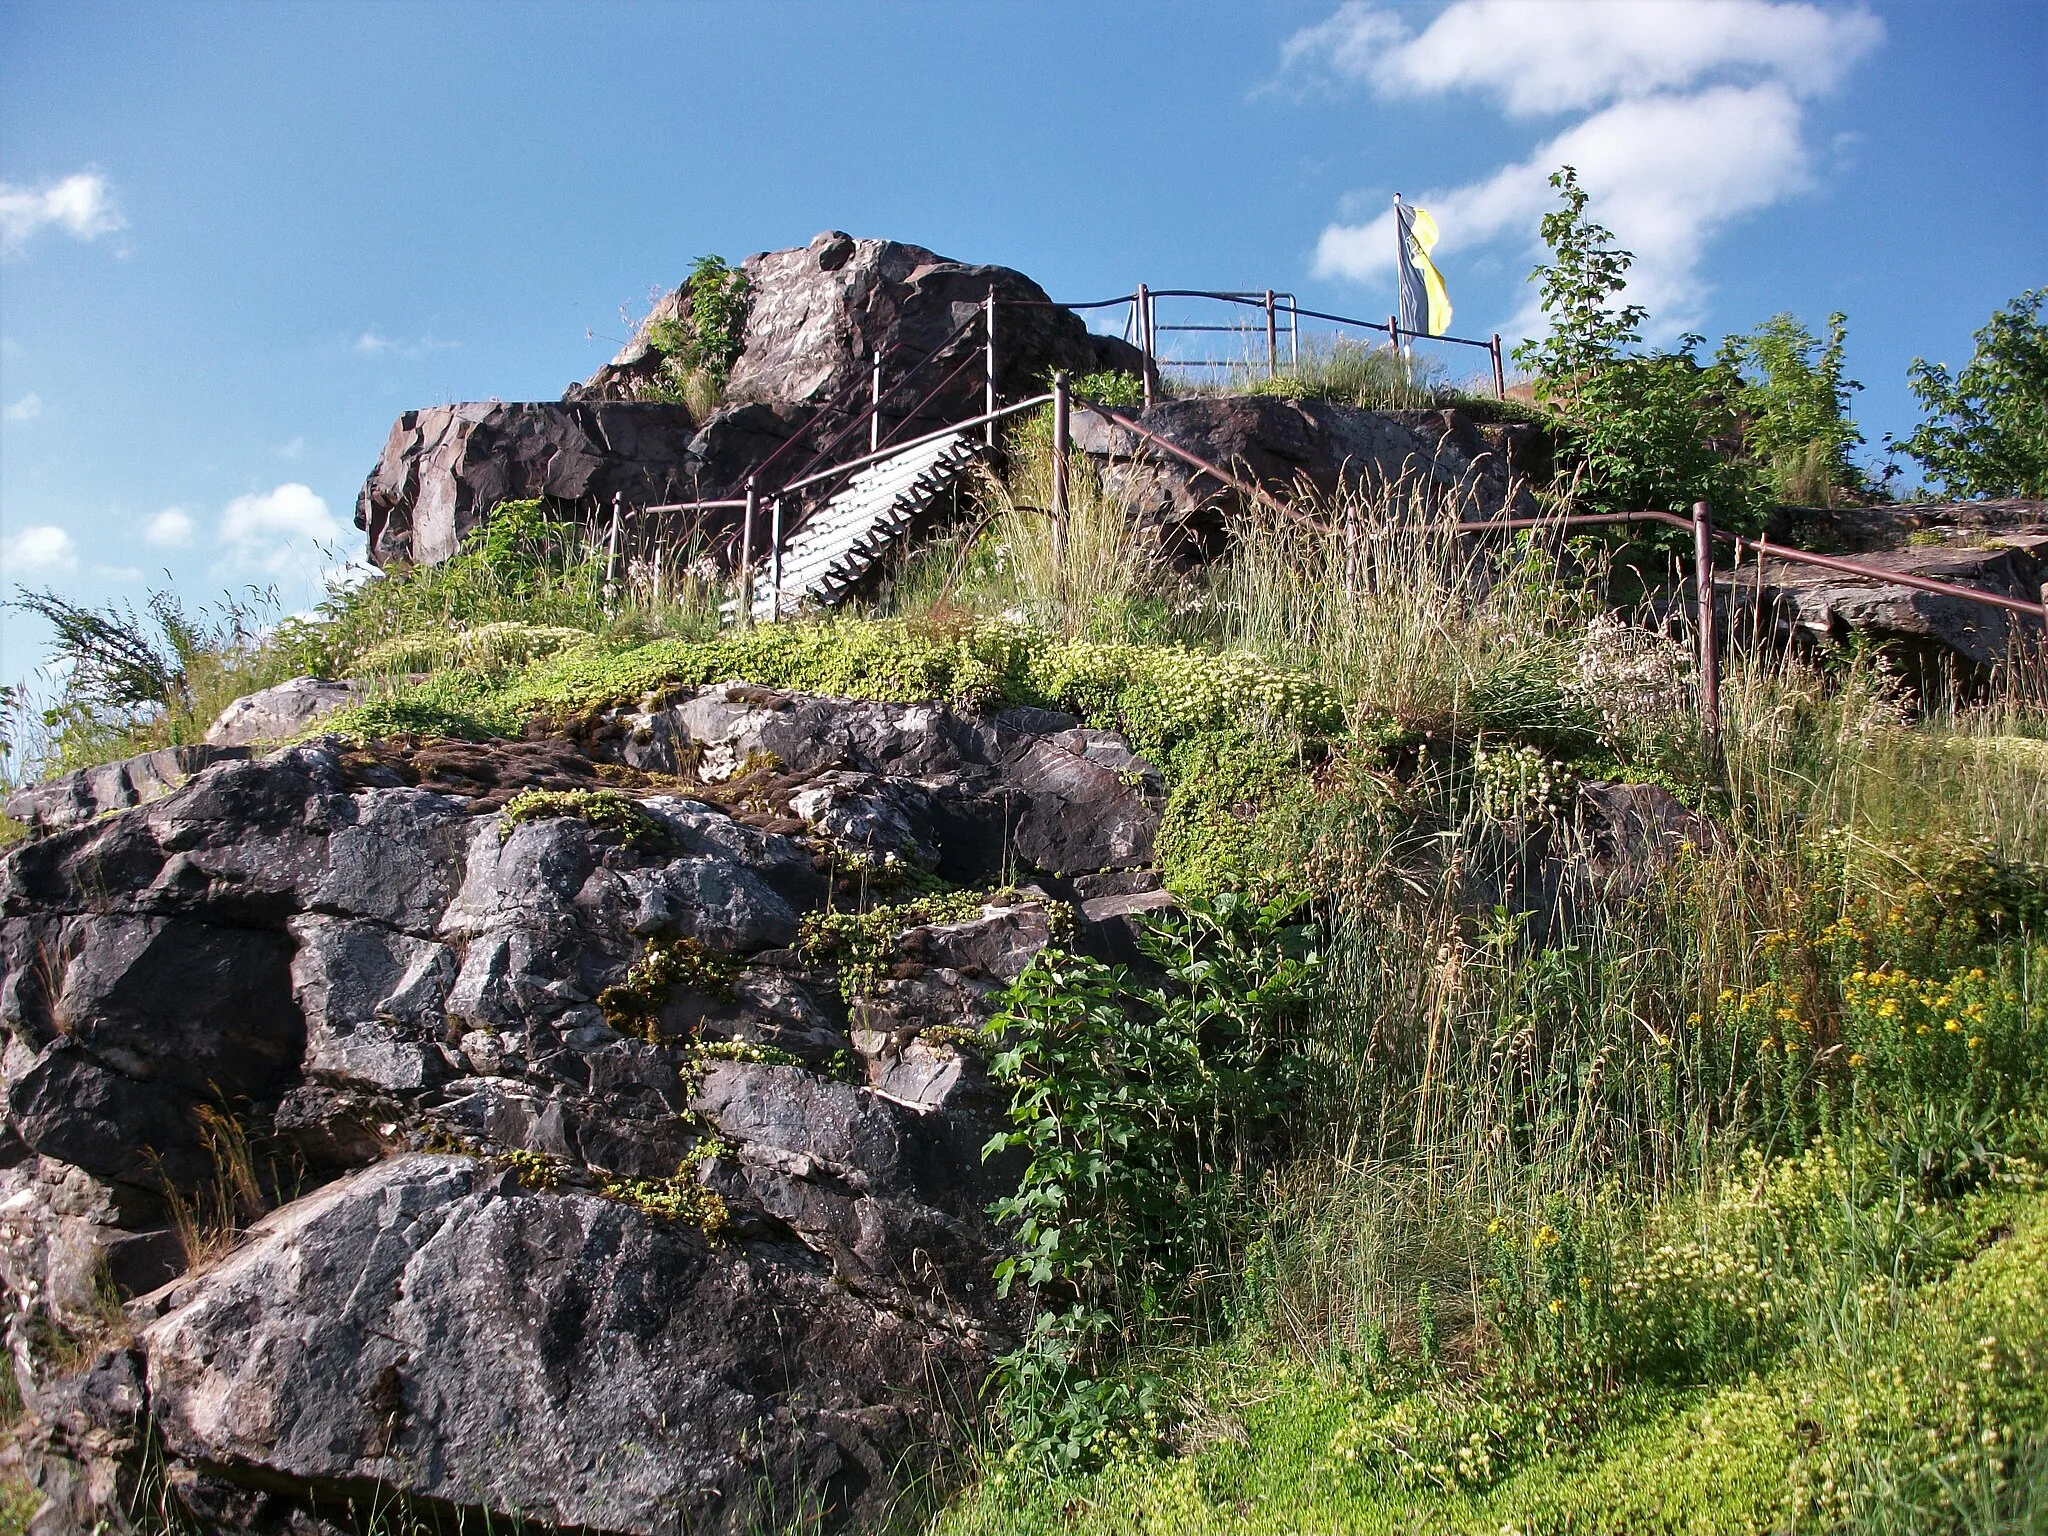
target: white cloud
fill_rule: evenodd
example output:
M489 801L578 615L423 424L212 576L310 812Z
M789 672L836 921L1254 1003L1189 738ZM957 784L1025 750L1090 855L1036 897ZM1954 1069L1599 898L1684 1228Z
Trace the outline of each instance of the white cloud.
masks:
M1325 22L1298 32L1283 45L1283 65L1296 70L1319 67L1342 79L1368 82L1387 96L1416 96L1467 88L1495 95L1507 112L1522 115L1591 109L1603 102L1687 88L1710 79L1776 80L1804 96L1831 89L1848 69L1883 40L1883 23L1866 11L1829 12L1813 4L1740 0L1459 0L1413 37L1399 18L1362 0L1350 0Z
M305 439L301 436L296 436L276 450L279 457L289 460L294 460L300 457L305 445Z
M274 576L321 559L315 545L341 537L342 529L321 497L302 483L286 483L264 493L244 496L231 501L222 514L218 535L227 554L227 565L260 569Z
M44 228L58 228L78 239L89 241L124 227L126 222L115 207L106 179L97 173L82 172L37 188L0 182L0 251L11 252L18 250Z
M146 525L144 536L146 543L159 548L179 548L190 542L195 526L192 518L180 508L170 508L155 514Z
M1416 35L1385 10L1353 0L1320 25L1300 31L1283 46L1283 68L1364 82L1382 96L1399 98L1464 89L1490 94L1509 115L1588 113L1482 180L1420 194L1443 231L1437 257L1504 240L1533 252L1540 215L1557 205L1546 177L1563 163L1577 166L1597 217L1637 256L1628 296L1653 312L1653 334L1668 337L1697 319L1708 292L1697 271L1710 240L1730 222L1774 205L1812 184L1802 101L1837 84L1845 71L1883 40L1883 24L1863 10L1829 12L1811 4L1737 0L1458 0ZM1331 223L1317 243L1316 275L1375 281L1392 276L1393 231L1390 211L1364 224ZM1517 319L1524 328L1536 322L1533 307Z
M409 359L416 359L429 353L455 349L460 343L440 340L428 334L413 342L401 341L384 335L373 328L360 334L353 344L353 350L364 356L394 355Z
M30 392L0 410L0 416L11 422L24 422L35 419L41 414L43 404L38 394Z
M38 525L24 528L0 543L0 563L10 575L25 575L29 573L76 570L78 563L77 551L70 535L63 528L51 525Z

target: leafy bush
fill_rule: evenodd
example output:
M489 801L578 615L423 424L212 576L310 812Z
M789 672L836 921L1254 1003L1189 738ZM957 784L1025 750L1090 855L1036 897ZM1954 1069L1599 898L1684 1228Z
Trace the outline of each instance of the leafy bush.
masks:
M1908 371L1911 386L1927 417L1898 448L1921 464L1944 494L1957 497L2005 496L2048 497L2048 325L2040 318L2048 287L2022 292L1975 333L1972 361L1952 378L1946 366L1916 358Z
M1118 410L1132 410L1141 408L1144 402L1143 380L1138 374L1117 370L1109 370L1078 376L1071 381L1071 390L1079 397Z
M1065 1468L1099 1458L1150 1402L1144 1384L1109 1378L1105 1369L1146 1320L1202 1307L1204 1278L1226 1270L1255 1148L1276 1138L1301 1085L1304 1063L1291 1052L1291 1028L1312 997L1321 960L1291 901L1256 905L1229 894L1151 922L1142 945L1166 978L1156 987L1098 961L1047 949L1032 960L987 1028L994 1077L1013 1088L1008 1129L989 1140L985 1157L1017 1150L1029 1156L1016 1193L990 1208L1016 1231L1017 1252L996 1266L999 1293L1028 1288L1036 1305L1025 1345L996 1362L1003 1408L1023 1456Z
M1846 317L1839 313L1829 315L1827 339L1822 343L1792 314L1780 313L1744 335L1725 338L1716 362L1733 387L1732 402L1742 420L1742 437L1749 456L1760 465L1768 488L1779 500L1810 505L1832 506L1838 493L1861 491L1864 479L1848 455L1863 440L1848 412L1849 396L1862 386L1843 377Z
M743 348L750 284L744 272L731 267L720 257L708 254L696 260L683 291L683 317L658 321L648 328L648 342L661 359L661 376L643 392L645 397L685 404L700 419L719 403L732 367Z

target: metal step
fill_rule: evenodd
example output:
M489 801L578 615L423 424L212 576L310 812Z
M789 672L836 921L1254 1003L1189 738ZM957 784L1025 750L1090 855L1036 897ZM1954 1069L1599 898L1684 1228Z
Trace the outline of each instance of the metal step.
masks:
M979 457L979 443L963 431L932 439L863 469L786 540L780 567L780 612L787 616L806 604L828 606L844 600L858 582L891 554L915 522L962 479ZM775 569L772 560L756 573L753 612L756 621L777 617Z

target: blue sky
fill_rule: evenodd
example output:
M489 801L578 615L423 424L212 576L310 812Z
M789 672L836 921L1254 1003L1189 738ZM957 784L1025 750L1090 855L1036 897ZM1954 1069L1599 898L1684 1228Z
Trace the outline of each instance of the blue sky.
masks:
M2039 2L1844 5L1747 0L1463 0L1447 5L942 3L219 4L0 4L0 576L98 603L171 584L190 599L274 582L288 607L308 602L325 567L356 550L352 501L399 410L456 399L552 397L611 355L635 315L704 251L736 258L836 227L1022 268L1060 298L1104 297L1135 285L1287 288L1313 306L1378 316L1392 305L1384 211L1395 189L1434 208L1459 334L1520 329L1548 159L1576 157L1603 215L1641 255L1638 289L1667 332L1740 330L1787 308L1817 327L1830 309L1847 310L1859 415L1872 442L1915 421L1904 370L1916 354L1959 363L1991 309L2048 277L2048 7ZM0 676L19 678L39 661L40 630L0 617Z

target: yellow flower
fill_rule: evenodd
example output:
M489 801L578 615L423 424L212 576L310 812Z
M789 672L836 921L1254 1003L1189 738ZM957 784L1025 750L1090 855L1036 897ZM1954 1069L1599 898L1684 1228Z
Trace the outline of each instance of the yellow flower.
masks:
M1554 1315L1561 1315L1565 1309L1565 1302L1561 1299L1553 1299L1549 1304L1549 1311Z
M1847 1059L1847 1064L1852 1068L1860 1067L1865 1064L1865 1057L1860 1053L1851 1053Z
M1944 1027L1945 1031L1951 1033L1961 1033L1961 1026L1958 1020L1953 1017L1946 1021Z
M1533 1246L1539 1250L1551 1246L1558 1244L1561 1240L1560 1236L1554 1228L1546 1223L1538 1229L1533 1238Z
M1966 1043L1968 1049L1976 1049L1982 1046L1984 1042L1982 1036L1970 1036Z

